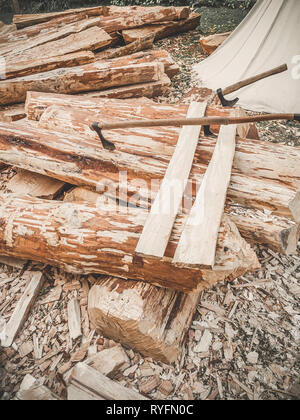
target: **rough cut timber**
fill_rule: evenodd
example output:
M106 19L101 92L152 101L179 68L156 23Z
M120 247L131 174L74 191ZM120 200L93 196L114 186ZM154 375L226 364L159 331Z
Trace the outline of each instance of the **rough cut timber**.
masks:
M58 29L54 29L50 32L42 33L29 39L25 41L21 41L11 42L3 46L0 45L0 53L8 58L7 60L11 59L13 60L18 58L16 57L20 57L21 61L24 61L23 54L25 55L29 54L33 55L33 52L36 51L36 54L45 52L45 49L42 48L42 45L50 43L69 36L77 34L93 27L97 28L97 24L99 23L99 18L95 18L91 19L85 20L70 24ZM59 50L57 50L55 55L61 55ZM105 33L104 31L100 31L101 33ZM106 36L110 36L107 33Z
M153 12L158 11L163 8L160 6L147 7L143 6L127 6L129 7L117 6L111 5L109 8L109 15L122 16L128 16L139 12L143 12L146 9L148 12L152 10ZM178 20L187 19L190 13L190 8L185 6L186 7L174 7L176 15L176 19L174 20Z
M125 364L129 363L129 359L126 353L120 345L116 345L116 346L103 350L93 355L86 359L84 363L98 371L102 374L109 377L113 377Z
M164 66L164 70L168 77L171 78L176 75L179 71L179 67L170 55L166 50L151 50L139 52L125 56L112 59L103 60L103 62L111 68L134 64L150 63L156 61L161 62ZM98 55L96 54L97 62L98 60Z
M110 59L124 56L135 53L140 51L149 49L153 47L154 37L152 34L144 38L142 38L136 41L121 47L100 52L96 54L97 58L97 59L102 60Z
M184 193L189 177L202 126L184 126L181 130L179 135L177 144L157 194L153 203L148 217L145 224L136 249L136 254L142 256L147 255L159 258L163 258L173 227L174 223L181 206ZM205 116L207 104L206 102L198 103L193 101L189 107L186 118L199 118Z
M283 151L286 155L286 161L283 163L282 154L278 154L278 149L273 149L274 155L270 157L272 148L257 141L255 145L256 151L261 152L259 163L253 151L253 141L239 139L227 199L253 208L271 210L277 215L290 218L295 221L299 221L299 170L298 166L299 152L294 149L283 146ZM173 127L150 129L146 132L142 129L110 130L106 136L117 145L117 149L114 153L114 162L111 161L111 154L104 150L99 158L102 162L106 161L110 168L115 165L114 174L111 169L100 173L94 178L99 181L96 186L91 171L85 181L87 187L100 190L105 186L99 180L105 181L105 185L115 186L118 192L119 171L127 170L128 188L128 195L137 194L133 197L137 201L129 200L131 204L148 205L150 191L155 194L158 190L157 186L151 184L151 179L162 179L178 139L179 130ZM110 122L123 119L150 117L155 118L162 118L175 117L175 106L165 105L142 105L137 109L131 105L122 103L114 105L103 102L98 108L91 110L94 104L90 103L91 113L83 113L70 110L53 108L44 113L39 125L52 131L52 141L54 148L55 140L54 131L59 130L66 133L70 133L68 140L68 149L78 153L78 138L76 141L77 145L70 148L75 139L70 142L71 137L82 135L80 144L85 144L85 156L95 156L99 149L100 142L96 134L92 133L88 126L94 121ZM204 175L215 145L215 139L201 137L195 156L195 160L191 174L191 180L199 186ZM61 162L61 170L57 170L55 175L48 170L48 174L76 185L84 186L83 177L66 170ZM6 160L7 152L3 150L0 157L5 163L23 167L24 164L17 155L9 155L10 160ZM144 180L143 187L137 192L136 178ZM34 140L40 142L35 132L30 131ZM36 171L43 171L44 164L39 168L35 163ZM93 153L89 154L88 150L94 143ZM32 153L31 149L23 149L23 153ZM180 112L188 110L185 105ZM207 114L214 111L208 108ZM47 160L51 156L47 152ZM60 144L64 141L60 137ZM12 135L14 131L8 130ZM41 136L48 135L43 132ZM80 106L84 107L83 101ZM230 112L226 110L221 112Z
M68 395L68 400L123 400L146 400L148 399L135 391L127 388L116 382L110 379L96 370L84 363L78 363L73 369L69 378Z
M115 67L111 68L103 62L96 62L82 66L59 69L30 76L27 76L15 79L10 79L6 81L0 81L0 104L4 105L25 102L27 91L34 90L57 93L72 93L96 90L102 90L108 88L134 84L139 83L158 81L163 73L163 65L157 62L151 63L145 63L120 67Z
M184 228L176 250L173 262L177 264L206 267L213 268L215 261L215 253L219 229L224 209L228 186L230 182L232 167L236 144L236 137L237 125L221 127L218 138L212 158L209 163L200 187Z
M93 91L88 93L80 94L84 97L93 98L127 99L145 97L150 98L154 98L159 96L163 96L167 91L171 84L171 81L167 75L163 74L158 81L153 82L141 83L131 85L108 89L101 91Z
M200 15L197 13L192 13L186 20L182 20L174 22L167 22L159 24L146 25L139 28L133 29L125 29L122 31L122 35L126 44L131 43L151 34L155 34L155 41L175 34L189 31L195 29L200 23Z
M145 356L167 363L172 363L179 359L181 355L185 338L195 312L199 299L199 293L193 293L187 294L166 289L141 282L131 281L108 277L100 280L90 290L88 302L88 308L91 325L101 334L140 352Z
M175 7L156 7L152 8L142 8L133 13L129 9L126 14L118 15L111 15L101 18L100 22L99 27L103 29L109 33L113 32L120 31L127 28L135 28L146 24L159 22L172 21L177 19L177 13Z
M106 16L109 11L108 7L104 6L100 6L96 7L75 9L70 9L65 11L40 14L25 14L17 15L19 14L14 15L13 19L13 23L17 26L18 29L23 28L41 23L46 22L52 19L72 15L78 15L82 16L83 13L85 17L98 16Z
M19 300L9 321L5 327L3 336L1 338L1 345L4 347L10 347L12 344L17 334L24 323L32 305L39 292L43 282L43 273L39 272L35 272L26 272L23 276L27 278L28 284L20 300Z
M109 205L98 207L84 203L76 203L47 201L26 196L22 197L13 194L0 197L0 212L2 228L0 232L0 254L41 262L60 267L66 271L84 274L95 273L106 274L126 279L130 278L185 292L201 290L217 282L235 278L260 267L255 253L241 237L236 227L228 218L224 216L219 235L216 256L216 264L214 270L205 270L176 267L171 263L184 222L184 218L179 217L175 224L164 259L142 258L133 255L148 212L140 208L121 208L116 210L116 206Z
M8 64L9 65L17 60L24 61L36 60L40 58L45 59L58 56L56 55L64 55L76 52L88 50L95 50L111 45L112 39L108 34L97 27L93 27L80 32L70 35L67 37L30 49L19 55L10 55L6 57Z
M199 41L204 52L205 53L209 55L213 53L226 39L230 36L231 32L225 32L227 33L223 33L211 35L206 37L202 37Z
M40 58L27 61L14 61L8 62L6 66L5 79L9 79L21 77L38 73L46 72L52 70L59 68L72 67L78 66L94 62L95 60L95 55L90 51L81 51L77 52L64 55L49 57Z
M21 119L26 118L26 114L24 104L18 104L13 106L1 107L0 105L0 121L8 122L17 121Z
M49 199L53 199L63 188L65 184L64 182L42 175L25 170L19 169L16 175L13 176L9 181L6 186L7 191L17 194L28 194L34 197Z

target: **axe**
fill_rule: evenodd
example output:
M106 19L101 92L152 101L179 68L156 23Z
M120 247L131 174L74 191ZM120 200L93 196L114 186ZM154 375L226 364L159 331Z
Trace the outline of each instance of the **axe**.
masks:
M228 100L223 96L234 92L244 87L254 83L258 81L271 76L277 74L284 72L288 70L287 64L283 64L283 65L249 78L245 80L241 81L229 86L224 89L218 89L217 94L222 106L227 107L232 107L239 101L238 97L232 100Z
M117 123L103 123L93 122L90 127L93 130L98 134L104 149L112 151L116 149L115 145L104 137L102 130L107 130L129 128L173 126L179 127L184 125L193 126L210 126L211 124L218 125L226 125L246 123L267 121L276 120L286 120L290 121L294 120L300 122L300 114L267 114L265 115L260 115L240 117L213 117L195 118L173 119L166 119L144 120L140 121L134 120L125 121Z

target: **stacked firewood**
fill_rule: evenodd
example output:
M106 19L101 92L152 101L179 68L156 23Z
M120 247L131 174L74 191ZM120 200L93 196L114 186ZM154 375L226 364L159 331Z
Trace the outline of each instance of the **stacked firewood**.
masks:
M150 97L162 95L170 84L170 78L178 72L179 68L166 51L156 51L152 49L154 40L178 32L189 30L199 25L199 14L191 14L189 7L110 7L102 6L93 8L69 10L63 12L34 15L14 15L13 24L0 26L0 57L5 60L5 67L0 84L0 105L8 105L25 102L26 92L32 90L60 93L99 92L99 96L114 97L129 97L146 96ZM128 43L128 39L125 35L125 31L136 30L139 28L142 32ZM8 115L4 112L3 118L9 118L11 108ZM139 54L134 54L143 50L149 51Z

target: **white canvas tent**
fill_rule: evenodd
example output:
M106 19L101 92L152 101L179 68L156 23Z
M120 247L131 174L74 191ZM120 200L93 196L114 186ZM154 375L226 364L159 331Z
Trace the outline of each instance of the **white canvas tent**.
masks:
M239 104L247 109L255 111L300 113L300 0L259 0L243 21L226 41L208 58L193 67L196 72L202 86L215 89L227 86L286 63L290 69L286 72L263 80L227 96L230 100L237 96L241 99Z

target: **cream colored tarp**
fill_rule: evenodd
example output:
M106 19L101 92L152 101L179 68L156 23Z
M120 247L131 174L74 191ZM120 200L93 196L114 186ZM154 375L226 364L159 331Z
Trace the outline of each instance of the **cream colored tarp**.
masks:
M194 67L201 85L215 89L227 86L276 67L285 63L290 67L287 72L260 81L233 94L227 96L230 100L237 96L241 99L239 104L245 108L255 111L300 113L300 0L259 0L243 21L226 41L209 57Z

